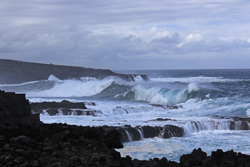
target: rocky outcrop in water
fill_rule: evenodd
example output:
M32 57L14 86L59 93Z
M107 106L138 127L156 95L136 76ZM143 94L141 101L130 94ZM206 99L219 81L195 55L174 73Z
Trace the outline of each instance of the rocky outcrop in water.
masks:
M158 126L146 126L138 127L140 126L134 127L132 127L129 125L121 127L116 127L116 129L121 135L121 140L122 142L126 142L140 140L144 138L151 138L156 137L165 138L178 137L182 137L184 134L184 132L182 128L172 125L166 125L162 127Z
M77 102L75 103L64 100L60 102L50 102L32 103L30 104L32 112L35 113L44 113L44 112L50 115L50 116L59 115L80 115L97 116L98 114L102 114L102 112L97 110L89 109L86 107L85 102ZM87 102L89 106L90 105L95 105L95 103Z
M25 99L25 94L5 93L7 92L1 91L0 92L0 126L3 125L18 125L31 124L29 125L35 124L39 124L40 122L39 114L31 114L31 110L30 108L29 101Z
M98 79L102 79L108 76L116 76L128 81L133 81L134 79L137 75L129 75L119 74L107 69L96 69L80 67L68 66L57 65L49 64L34 63L18 61L2 59L0 59L0 75L1 77L0 84L14 84L32 81L41 80L46 80L51 74L55 76L60 79L67 79L85 77L93 77ZM140 75L143 79L148 80L148 77L145 75Z
M159 107L165 109L172 109L170 110L176 109L183 108L182 105L166 105L154 104L150 104L155 107Z
M229 120L230 125L229 128L231 130L250 130L250 118L246 117L223 117L215 116L215 118L224 119Z

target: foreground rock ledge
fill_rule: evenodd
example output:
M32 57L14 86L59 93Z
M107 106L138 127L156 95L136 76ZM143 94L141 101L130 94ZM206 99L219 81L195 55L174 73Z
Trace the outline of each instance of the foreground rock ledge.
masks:
M121 158L120 155L114 148L121 148L124 146L120 141L118 132L114 130L105 131L102 127L93 127L69 126L65 124L42 124L38 126L25 125L17 127L5 126L0 127L0 166L73 166L125 166L131 162L130 159Z
M165 158L160 159L156 158L147 161L133 160L128 156L124 158L119 155L121 154L113 149L116 148L121 148L124 146L120 141L119 134L115 129L111 130L105 130L101 127L85 127L62 124L42 124L38 126L25 125L16 127L6 126L0 126L0 166L37 167L71 167L82 166L87 167L91 166L128 167L190 167L194 166L209 167L237 167L245 167L250 166L250 156L232 151L223 152L222 150L213 151L210 157L200 149L195 149L192 153L181 156L180 163L169 161Z

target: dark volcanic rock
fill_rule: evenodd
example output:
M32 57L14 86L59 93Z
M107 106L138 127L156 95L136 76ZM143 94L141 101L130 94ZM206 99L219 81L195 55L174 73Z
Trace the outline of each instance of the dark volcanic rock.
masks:
M127 126L120 127L116 127L116 130L120 133L121 137L120 137L122 142L127 142L131 140L134 141L139 140L143 138L150 138L157 137L166 138L177 137L181 137L184 135L184 131L182 128L172 125L166 125L162 127L156 126L146 126L138 127L140 126L134 127L129 126L131 125L125 125Z
M73 103L66 100L64 100L58 103L59 102L49 102L35 103L31 103L30 105L32 109L33 110L37 111L42 109L57 108L65 108L80 109L87 109L84 103Z
M74 103L64 100L61 102L48 102L36 103L32 103L30 104L31 108L34 113L41 113L46 112L51 116L58 115L56 114L69 115L82 115L97 116L98 114L102 114L102 112L97 110L87 109L87 108L83 102ZM95 104L93 103L87 103L93 105Z
M166 118L159 118L155 119L150 121L177 121L177 120Z
M201 166L203 162L207 157L207 154L204 152L199 148L197 151L195 148L191 154L182 155L180 159L180 164L186 167Z
M228 117L214 116L215 118L224 119L229 119L230 127L229 125L230 130L250 130L250 118L248 117Z
M180 105L178 106L176 105L166 105L154 104L150 104L155 107L160 107L166 109L172 109L170 110L175 109L184 108Z
M182 128L172 125L166 125L163 127L159 127L155 126L157 127L144 126L142 127L144 134L144 136L145 138L156 137L156 136L164 138L177 137L182 137L184 134L184 130Z
M100 127L92 127L69 126L65 124L41 124L38 126L28 126L10 127L0 126L0 135L3 140L0 140L0 166L39 166L59 166L66 167L81 166L128 166L129 163L127 158L121 158L119 153L114 150L114 148L122 148L123 146L119 138L119 133L115 129L111 130L105 130Z
M28 126L10 127L0 126L0 166L46 166L50 167L59 166L64 167L87 166L98 166L129 167L153 167L178 166L184 164L201 164L201 160L207 161L204 158L205 153L199 150L193 152L190 156L186 155L182 157L181 162L186 162L180 164L170 161L165 158L160 159L156 158L148 160L132 160L132 158L128 156L124 158L119 155L121 154L113 149L124 147L120 140L120 134L113 128L104 127L106 128L98 127L85 127L62 124L41 124L38 126ZM229 164L228 159L232 159L238 163L244 165L249 161L249 156L245 155L241 155L240 158L232 158L230 153L219 156L218 163L225 163ZM212 162L216 163L217 161L212 158Z
M249 119L245 120L247 121L242 120L232 121L230 121L230 130L249 130L250 128L248 124L249 123L250 123Z
M3 91L0 91L0 125L13 125L32 124L38 124L40 123L39 114L31 114L31 110L30 107L28 99L27 101L24 94L7 93Z
M48 64L33 63L25 62L10 60L0 59L0 75L1 77L0 84L6 84L21 83L30 81L41 80L46 80L52 74L58 78L61 79L67 79L85 77L93 77L98 79L102 79L108 76L116 76L128 81L133 81L135 75L127 75L114 73L113 71L105 69L96 69L80 67L67 66ZM147 80L149 78L145 75L140 75L143 79Z

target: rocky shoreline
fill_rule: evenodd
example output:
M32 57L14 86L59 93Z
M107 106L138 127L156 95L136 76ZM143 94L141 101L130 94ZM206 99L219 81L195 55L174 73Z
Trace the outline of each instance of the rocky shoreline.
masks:
M213 151L210 157L200 149L195 149L192 153L181 156L179 163L167 160L167 158L158 159L158 158L147 160L149 161L133 159L129 156L123 157L114 148L123 148L122 139L122 132L116 127L86 127L62 124L44 124L40 122L39 114L32 114L29 102L25 99L25 95L12 93L6 93L0 90L0 166L11 166L24 167L28 166L43 167L43 166L54 167L96 166L123 167L189 167L193 166L212 167L216 166L221 167L236 167L234 166L245 167L250 166L250 156L232 151L223 152L222 150ZM149 138L154 136L155 128L152 131L147 133ZM169 130L178 131L175 127L165 127ZM134 131L133 127L127 126L127 131ZM81 103L75 105L79 105L84 108ZM150 127L145 128L144 130L150 129ZM179 133L180 136L184 134ZM68 102L62 102L65 104Z
M233 167L237 166L242 167L246 167L250 165L250 156L232 151L223 152L222 150L213 151L210 157L207 154L200 149L195 149L192 153L181 156L179 163L167 160L167 158L158 159L158 158L147 160L149 161L133 159L129 156L123 157L113 148L122 148L123 146L119 137L120 134L114 129L106 130L101 127L85 127L62 124L41 124L36 126L29 126L31 125L13 127L9 126L0 126L0 166L10 166L25 167L29 166L36 167L71 167L82 166L87 167L91 166L136 167L188 167L196 166L209 167Z

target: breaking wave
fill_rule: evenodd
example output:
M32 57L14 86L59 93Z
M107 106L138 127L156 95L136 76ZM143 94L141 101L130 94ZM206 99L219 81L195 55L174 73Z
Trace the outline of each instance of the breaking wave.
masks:
M92 96L99 93L103 90L110 86L114 81L115 79L111 77L100 80L93 78L86 78L76 79L60 80L53 76L50 76L49 81L53 81L54 82L54 86L50 89L42 91L28 93L28 96L32 96L51 97L77 97L88 96Z
M230 86L232 82L238 82L243 81L238 79L225 79L222 77L205 77L175 78L152 78L148 81L143 80L138 74L134 79L134 82L128 82L116 77L108 77L101 80L89 77L83 77L79 79L73 79L61 80L50 74L48 80L36 81L12 85L0 85L0 88L4 88L5 90L25 93L29 97L91 97L95 99L136 101L139 101L152 104L171 105L185 102L191 99L197 99L201 100L213 98L230 97L230 92L232 95L236 94L216 87L216 83L210 84L214 82L226 82Z
M139 85L135 87L134 91L135 95L135 100L146 101L150 103L151 104L160 104L164 105L169 104L174 104L183 102L187 100L193 96L195 92L198 92L199 90L198 86L196 84L192 83L189 83L186 88L182 89L177 89L159 88L155 87L151 88L143 88L143 87Z

